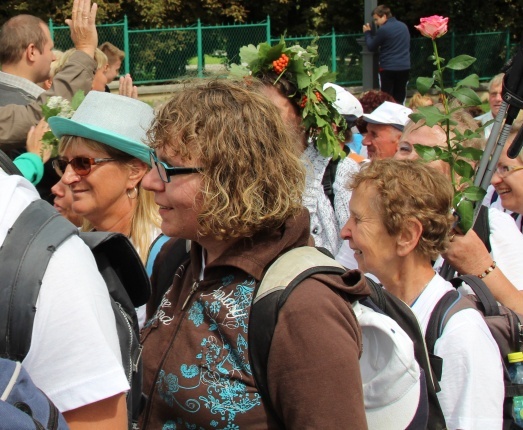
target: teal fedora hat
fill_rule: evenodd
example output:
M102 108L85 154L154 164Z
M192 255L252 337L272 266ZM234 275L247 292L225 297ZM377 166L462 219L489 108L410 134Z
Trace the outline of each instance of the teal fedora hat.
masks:
M77 136L93 140L117 149L150 164L150 149L145 143L146 133L154 118L154 111L152 107L145 103L132 98L104 92L90 91L71 118L67 118L56 116L49 118L49 125L52 131L57 138L67 135Z

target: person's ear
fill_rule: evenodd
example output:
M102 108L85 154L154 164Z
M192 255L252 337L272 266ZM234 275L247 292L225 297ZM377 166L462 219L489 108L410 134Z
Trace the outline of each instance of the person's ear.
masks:
M129 182L130 188L136 187L141 181L147 172L149 168L147 164L139 159L135 158L129 162L130 167L128 180Z
M28 61L32 62L36 61L36 53L39 52L35 44L32 43L28 45L25 51L25 56Z
M400 233L397 238L397 254L402 257L407 255L413 251L418 244L423 231L423 227L419 220L412 218L405 223Z

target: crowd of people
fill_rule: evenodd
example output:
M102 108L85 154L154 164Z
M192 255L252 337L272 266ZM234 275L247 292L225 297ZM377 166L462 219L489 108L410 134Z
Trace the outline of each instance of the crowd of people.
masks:
M191 80L156 109L138 99L138 90L129 75L120 77L118 94L113 94L106 85L116 79L125 54L109 42L99 45L95 22L98 7L89 0L74 0L69 26L74 48L63 53L56 52L45 21L23 14L7 20L0 31L0 146L22 174L13 176L0 169L0 244L4 241L19 214L36 199L45 199L81 231L117 232L127 237L151 275L153 294L148 304L136 309L143 348L143 391L147 399L138 423L127 422L125 393L129 390L108 293L93 256L78 237L69 238L56 249L41 283L30 351L21 363L63 415L71 429L110 429L245 428L367 428L369 403L359 362L366 341L352 305L371 295L366 275L411 308L424 334L433 310L445 293L456 288L439 274L445 261L461 274L480 276L498 302L523 315L523 276L521 272L523 193L523 154L509 159L507 149L522 125L516 121L498 161L483 205L488 207L488 245L471 229L465 233L456 226L450 169L446 160L421 161L415 144L444 149L449 137L442 127L411 119L420 105L443 109L436 99L418 94L406 105L405 87L410 65L398 48L405 28L383 4L372 11L377 33L366 23L363 28L368 49L380 49L382 90L371 90L357 97L331 81L314 90L315 102L344 119L333 130L343 156L326 155L316 128L306 121L304 90L292 73L276 72L265 57L248 79ZM444 362L437 398L448 429L500 429L503 425L504 384L498 346L479 311L467 308L451 317L433 351ZM307 276L287 299L279 311L265 371L271 400L263 399L252 369L250 318L257 287L270 266L289 250L307 246L319 246L346 268L346 273ZM490 111L475 118L464 108L452 112L453 134L467 135L467 130L480 130L462 142L462 147L483 150L501 103L502 73L488 84ZM87 94L72 116L43 117L42 106L54 95L69 100L80 90ZM43 144L43 135L50 132L60 141L56 149ZM172 264L167 279L159 283L159 270Z

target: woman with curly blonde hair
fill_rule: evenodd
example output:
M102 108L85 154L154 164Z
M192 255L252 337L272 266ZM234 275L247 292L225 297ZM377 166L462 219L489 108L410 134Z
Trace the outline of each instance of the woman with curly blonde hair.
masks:
M361 343L358 326L347 300L366 294L367 290L363 282L348 287L339 276L327 277L329 281L308 278L293 293L279 313L279 322L276 326L266 371L272 405L263 402L253 377L249 353L249 325L251 306L256 287L270 264L284 252L310 243L308 212L301 205L305 174L294 134L283 120L277 108L262 92L258 83L243 84L227 80L216 80L185 88L176 94L158 112L149 134L153 167L143 180L144 188L154 191L162 219L161 229L165 234L192 241L189 257L178 269L154 316L147 322L142 334L144 349L144 391L149 399L141 420L141 429L153 429L179 425L202 428L278 428L278 420L287 428L334 428L341 422L351 423L351 428L366 428L361 379L358 362ZM325 317L320 325L310 316L311 312ZM317 371L318 363L328 363L321 373Z
M371 162L354 176L350 184L353 193L349 204L350 218L341 233L353 250L360 270L374 274L389 292L395 295L411 307L425 333L432 313L441 298L455 288L435 272L431 261L448 248L453 219L451 214L453 189L447 176L421 161L384 159ZM503 375L498 348L482 316L474 309L466 309L452 315L434 346L434 354L443 360L443 367L438 398L448 428L501 428L504 396Z

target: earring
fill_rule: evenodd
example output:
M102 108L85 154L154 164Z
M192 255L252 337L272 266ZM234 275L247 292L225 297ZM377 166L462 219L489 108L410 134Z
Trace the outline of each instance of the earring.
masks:
M129 199L136 199L138 196L138 191L137 187L133 187L132 189L128 189L126 192Z

